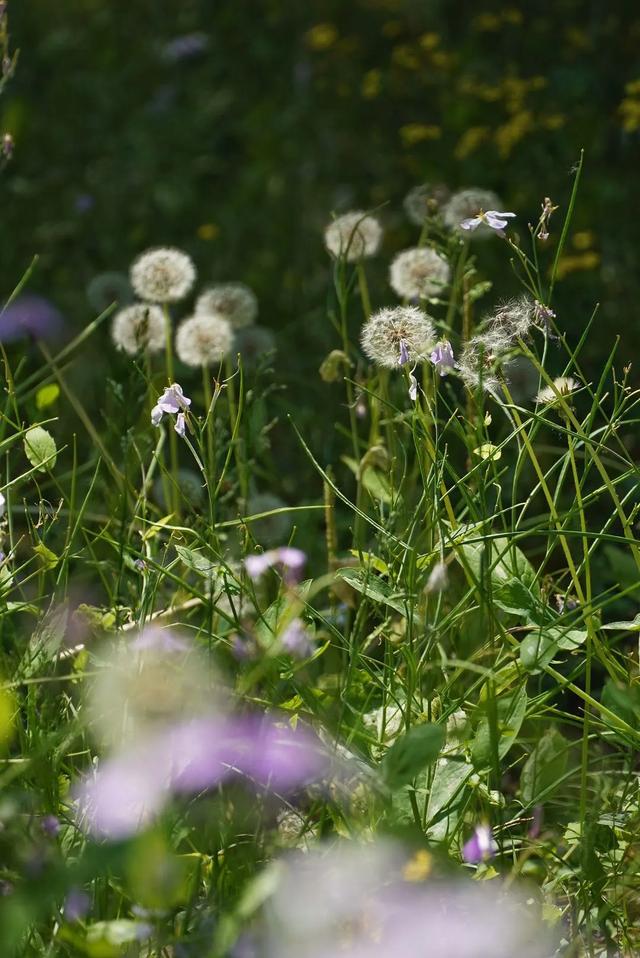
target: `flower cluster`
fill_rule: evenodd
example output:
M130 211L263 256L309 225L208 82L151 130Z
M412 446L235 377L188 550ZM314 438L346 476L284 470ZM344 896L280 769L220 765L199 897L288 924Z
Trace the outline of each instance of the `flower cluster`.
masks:
M183 438L186 430L186 415L192 400L185 396L181 386L176 382L165 388L151 412L151 422L153 426L159 426L165 414L176 415L174 427L175 432Z

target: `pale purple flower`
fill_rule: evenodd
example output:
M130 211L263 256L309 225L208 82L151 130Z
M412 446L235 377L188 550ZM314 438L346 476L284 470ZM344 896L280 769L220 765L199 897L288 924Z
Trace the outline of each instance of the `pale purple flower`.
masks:
M60 337L63 327L63 321L62 316L56 307L48 300L41 296L32 294L26 294L18 297L0 312L0 342L12 342L28 336L35 340L54 340Z
M448 340L443 340L438 343L430 355L430 359L433 364L438 370L441 377L446 376L449 372L455 368L455 359L451 345Z
M404 339L400 339L399 346L399 354L398 365L404 365L410 362L410 355L407 343Z
M283 649L293 657L299 659L309 658L313 653L314 647L309 633L301 619L295 618L284 630L280 636L280 642Z
M184 423L184 415L188 410L191 404L191 400L184 395L182 388L178 383L174 383L166 387L163 393L158 399L157 404L151 409L151 421L153 426L159 426L164 414L178 415L178 419L181 415ZM184 435L178 427L177 421L174 427L179 434Z
M47 815L42 818L40 825L43 832L49 837L56 837L59 833L61 827L59 819L53 815Z
M209 45L209 39L206 33L198 32L188 34L180 35L167 42L162 48L161 55L166 62L173 63L194 58L206 52Z
M182 438L186 437L185 436L186 428L186 423L185 414L182 412L178 413L174 427L175 432Z
M476 827L472 836L463 846L462 853L463 860L468 863L472 863L476 864L487 860L495 856L498 850L491 828L488 825L482 824Z
M468 231L473 231L483 224L500 233L507 227L509 218L513 218L517 214L510 212L501 212L494 210L489 210L485 212L481 210L476 216L463 220L460 224L461 228Z
M90 905L90 897L83 891L73 887L69 892L65 901L63 910L64 918L69 922L76 922L81 920L86 916L89 911Z
M284 580L290 584L299 581L303 569L306 562L306 556L303 551L294 547L284 546L261 553L249 556L245 559L244 563L247 573L252 580L257 581L269 568L278 567L282 572Z
M534 299L534 318L537 325L545 329L549 329L552 320L556 318L556 314L554 310Z
M136 652L151 650L163 653L187 653L191 647L187 641L169 630L155 625L148 625L130 644L130 648Z

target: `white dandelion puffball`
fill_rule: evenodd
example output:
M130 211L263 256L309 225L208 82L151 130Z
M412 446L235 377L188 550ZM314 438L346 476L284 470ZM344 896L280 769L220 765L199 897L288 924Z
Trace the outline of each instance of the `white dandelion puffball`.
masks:
M395 368L405 363L415 363L426 359L433 348L437 338L434 326L430 318L420 308L412 306L403 306L382 309L372 315L363 328L361 336L362 347L368 358L379 365L390 368Z
M122 309L115 314L111 331L113 341L116 347L129 355L133 356L143 351L150 353L160 352L165 346L165 319L162 311L159 306L153 304L137 303Z
M474 217L481 211L503 209L502 202L494 192L486 190L471 188L454 193L444 207L443 214L445 225L455 232L464 233L460 225L463 220ZM474 238L486 238L492 235L493 231L486 224L481 224L472 234L464 234Z
M348 262L355 262L363 258L374 256L378 251L382 237L382 227L376 218L361 211L353 211L338 217L328 225L325 231L325 243L327 250L337 258L342 257Z
M195 309L196 314L220 314L227 319L234 329L239 329L254 323L258 312L258 301L253 291L243 283L221 283L208 288L197 299Z
M557 404L567 397L579 387L579 383L572 377L561 376L554 379L552 384L547 385L540 389L535 400L540 404L551 405Z
M191 258L185 253L175 248L161 247L145 251L132 264L130 274L131 283L136 294L141 298L150 302L165 303L180 301L188 295L192 288L196 278L196 270Z
M223 360L230 352L233 346L233 332L229 321L220 314L202 314L195 315L182 321L176 330L176 352L180 360L187 365L193 367L213 365Z
M406 215L413 224L420 227L446 203L451 193L444 184L429 185L425 183L416 186L404 197L403 204Z
M448 284L450 277L450 268L446 259L434 250L429 248L412 248L401 252L392 261L390 269L390 284L399 297L410 299L416 297L428 297L436 295Z

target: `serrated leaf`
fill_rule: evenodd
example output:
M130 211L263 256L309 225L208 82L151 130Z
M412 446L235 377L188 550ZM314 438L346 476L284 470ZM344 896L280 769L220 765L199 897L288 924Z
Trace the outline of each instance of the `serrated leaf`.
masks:
M36 406L39 411L43 410L54 404L57 400L60 394L60 389L57 383L52 383L41 387L37 392L35 398Z
M36 426L29 429L24 436L24 443L25 453L32 466L42 473L52 470L56 464L57 454L57 447L55 441L49 432L40 426Z
M396 740L386 754L382 764L382 769L386 783L391 790L398 789L412 781L419 772L436 761L439 755L445 739L444 727L431 724L424 724L413 727L404 735Z

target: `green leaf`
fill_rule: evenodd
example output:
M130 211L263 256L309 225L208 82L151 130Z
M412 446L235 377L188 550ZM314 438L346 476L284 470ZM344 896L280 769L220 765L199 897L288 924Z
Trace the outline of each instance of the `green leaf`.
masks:
M37 409L41 411L54 404L57 400L60 394L60 389L57 383L51 383L40 388L36 393L35 399Z
M495 703L497 731L497 750L499 759L504 758L514 743L524 720L528 701L525 687L521 686L517 691L499 697ZM491 765L493 746L491 738L491 725L488 712L491 703L487 703L482 706L483 716L478 726L471 748L472 759L477 768L485 768Z
M450 804L457 797L461 796L463 787L474 771L473 766L458 757L445 757L438 760L435 770L429 795L427 811L427 824L429 824L446 809L449 815Z
M336 570L336 575L348 583L351 587L374 603L387 605L402 615L406 617L408 603L403 600L399 593L395 591L385 582L367 570L348 568Z
M462 552L466 563L477 580L482 583L485 572L484 567L485 562L489 563L491 588L494 599L498 602L502 597L502 590L506 589L505 596L507 600L511 595L511 583L515 580L535 598L539 599L540 593L534 568L521 550L504 537L498 537L490 540L490 552L487 558L488 546L485 542L478 543L462 542L459 547Z
M618 621L602 624L601 627L604 630L616 630L632 632L640 632L640 613L638 613L633 620L622 621Z
M190 569L203 577L210 578L214 573L217 568L217 564L213 562L197 550L192 550L182 546L175 545L176 552L185 565Z
M40 426L36 426L29 429L24 436L24 443L25 453L31 465L39 471L44 473L53 469L56 463L57 449L55 441L49 432Z
M446 735L443 727L431 724L422 724L412 728L404 735L396 740L385 756L382 765L383 774L388 787L392 790L398 789L412 781L419 772L437 760Z
M533 749L523 767L520 780L520 790L523 801L530 805L547 800L552 791L559 785L566 771L569 754L569 744L562 734L552 727L542 736Z
M541 627L534 628L522 641L520 645L520 660L523 668L531 672L537 672L549 665L560 650L576 651L587 639L587 631L570 627L564 627L557 625L546 625Z
M625 686L618 683L609 678L605 683L601 695L601 704L633 727L637 727L640 714L640 686Z
M42 567L46 570L50 570L55 568L59 561L59 557L43 543L39 542L33 549L34 553L39 557Z

